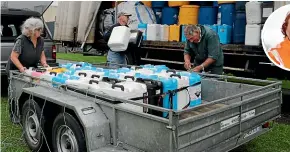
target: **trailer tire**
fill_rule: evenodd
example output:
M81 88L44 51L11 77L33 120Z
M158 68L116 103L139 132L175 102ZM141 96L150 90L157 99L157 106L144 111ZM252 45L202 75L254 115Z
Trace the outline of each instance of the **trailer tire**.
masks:
M70 150L72 152L78 151L79 152L83 152L87 151L86 149L86 145L84 133L80 125L75 118L71 115L67 113L61 113L55 118L52 129L52 142L53 148L55 152L61 152Z
M30 99L28 99L24 104L22 108L22 121L24 136L24 138L29 148L34 152L41 151L43 150L45 146L43 146L43 135L44 131L42 130L44 127L44 116L42 116L41 118L41 110L39 106L34 100Z

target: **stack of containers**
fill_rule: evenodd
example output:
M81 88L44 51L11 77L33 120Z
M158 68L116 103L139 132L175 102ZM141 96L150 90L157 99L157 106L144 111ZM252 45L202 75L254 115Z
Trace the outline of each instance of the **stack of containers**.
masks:
M255 46L259 46L261 41L260 39L261 33L262 14L262 2L252 1L246 3L246 20L247 24L246 26L245 41L245 45Z
M233 1L218 1L219 5L218 14L218 34L220 39L220 43L224 44L228 44L232 42L232 30L234 22L235 14L235 2ZM219 22L220 19L220 24Z
M179 21L178 23L181 28L181 32L180 40L181 42L185 42L186 40L186 38L184 34L184 30L187 25L194 25L198 24L199 10L199 6L197 5L183 5L180 7L179 14Z
M237 1L236 4L235 11L236 11L234 20L233 29L233 43L236 44L243 44L245 41L245 37L246 19L245 6L246 2L244 1Z

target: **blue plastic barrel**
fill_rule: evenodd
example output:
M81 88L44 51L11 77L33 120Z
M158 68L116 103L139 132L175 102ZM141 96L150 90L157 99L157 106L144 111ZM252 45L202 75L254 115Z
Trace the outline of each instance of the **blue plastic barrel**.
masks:
M245 37L246 21L246 13L244 12L236 12L236 13L233 29L233 43L237 44L242 43L246 42L245 41Z
M164 7L162 10L162 19L161 23L164 24L170 25L177 24L178 16L179 12L179 8L175 7Z
M218 33L218 27L215 23L214 25L205 25L207 26L217 33Z
M161 24L162 12L162 8L152 8L155 15L157 24Z
M142 32L143 40L147 40L147 24L143 24L141 23L139 24L138 25L138 30L140 30Z
M219 25L218 28L218 33L221 45L222 44L227 44L231 43L232 33L232 27L228 25L224 25L226 24L222 25Z
M212 25L217 23L217 17L218 9L217 7L209 6L202 6L199 8L199 12L198 23L201 24L207 24Z
M235 16L235 4L233 3L229 3L231 4L221 4L221 22L222 26L224 24L231 26L233 26L233 24Z
M166 6L167 1L152 1L151 4L152 4L152 8L156 7L160 7L161 8L165 6Z
M235 6L235 10L238 11L245 11L245 3L246 5L247 1L236 1L235 4L236 2Z
M219 6L217 1L214 1L213 4L214 7L218 7Z
M186 42L187 38L186 40L186 37L184 33L184 29L185 29L187 25L182 25L181 28L182 29L181 34L181 42Z

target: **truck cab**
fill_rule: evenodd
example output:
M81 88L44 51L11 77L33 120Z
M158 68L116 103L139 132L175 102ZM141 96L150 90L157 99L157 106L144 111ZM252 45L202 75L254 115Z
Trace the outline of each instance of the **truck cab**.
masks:
M27 10L20 9L4 8L6 9L1 9L1 75L7 75L6 71L5 71L7 63L15 42L15 40L20 34L21 36L21 26L25 20L31 17L36 17L41 18L41 14L38 12ZM42 36L44 39L44 49L47 60L47 63L52 66L56 64L56 48L53 42L53 41L48 33L48 30L45 25L43 31Z

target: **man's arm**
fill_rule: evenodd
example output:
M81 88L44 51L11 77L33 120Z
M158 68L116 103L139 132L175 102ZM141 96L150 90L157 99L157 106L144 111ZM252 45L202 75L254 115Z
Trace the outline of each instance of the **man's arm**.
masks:
M185 61L184 65L185 69L190 69L191 67L191 63L190 48L189 43L187 40L185 45L184 52L184 61Z

